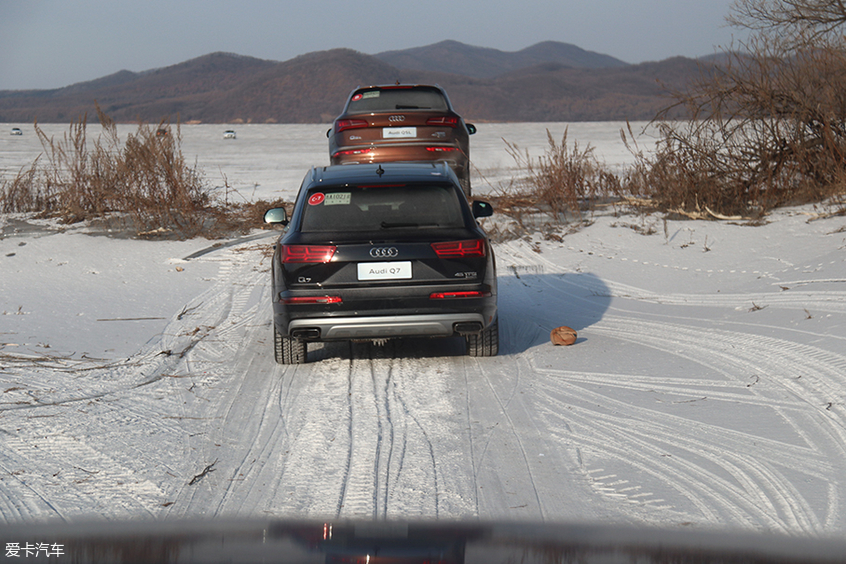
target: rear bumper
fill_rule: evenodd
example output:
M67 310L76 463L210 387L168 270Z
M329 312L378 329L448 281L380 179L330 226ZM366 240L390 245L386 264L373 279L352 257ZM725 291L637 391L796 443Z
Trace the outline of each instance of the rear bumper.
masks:
M423 336L430 337L477 333L492 323L497 314L496 288L490 284L472 283L468 284L437 284L416 286L347 288L340 291L293 290L278 293L279 297L336 295L342 297L341 303L311 304L285 304L279 299L273 304L275 325L280 334L311 341L394 338ZM431 299L432 292L480 291L488 294L482 297Z
M430 337L451 336L457 333L467 333L478 332L486 325L483 315L478 313L452 313L448 314L338 317L297 319L290 321L287 334L308 340L317 340L322 341L335 340L372 339L408 337Z
M466 152L453 145L439 145L435 143L403 144L387 144L341 147L329 157L332 165L349 164L371 164L391 162L447 162L458 174L467 167L468 159ZM344 154L344 151L361 151L354 154Z

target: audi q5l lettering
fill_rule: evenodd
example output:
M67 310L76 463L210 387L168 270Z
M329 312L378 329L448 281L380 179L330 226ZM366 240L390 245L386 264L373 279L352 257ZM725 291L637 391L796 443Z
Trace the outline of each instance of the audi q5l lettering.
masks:
M286 226L275 247L272 261L273 325L276 361L283 364L306 362L308 343L322 341L375 340L408 337L438 337L463 336L470 356L492 356L498 353L497 287L493 248L476 219L492 215L492 207L485 201L468 202L453 171L444 163L387 163L383 164L334 166L312 169L302 183L290 219L283 207L266 211L265 222Z
M328 132L331 164L376 163L411 161L444 161L453 169L466 196L470 197L469 135L476 132L475 126L466 123L454 110L445 91L438 86L424 85L390 85L386 86L370 86L353 90L349 95L343 111L335 120L332 128Z

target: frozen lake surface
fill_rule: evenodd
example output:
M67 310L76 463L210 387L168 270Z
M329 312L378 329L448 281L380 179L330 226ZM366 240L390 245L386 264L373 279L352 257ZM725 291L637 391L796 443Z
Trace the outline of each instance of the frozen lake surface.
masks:
M281 198L292 200L309 166L329 165L326 132L330 124L308 125L184 125L180 126L183 154L189 164L195 163L203 173L210 186L234 189L247 200ZM478 133L471 137L472 182L476 193L483 194L509 181L514 175L515 164L507 149L506 141L535 157L542 156L548 146L547 129L559 145L566 130L568 144L578 143L579 148L593 147L597 158L613 170L619 170L635 160L622 141L620 133L627 125L623 122L597 122L593 123L539 123L477 124ZM28 166L43 150L32 126L22 126L23 136L0 134L0 173L6 178L15 175L21 167ZM41 129L50 137L60 141L68 130L68 124L42 124ZM123 124L118 127L120 135L136 132L138 126ZM88 126L89 141L97 136L102 128L97 124ZM648 135L642 135L638 141L645 149L655 141ZM236 131L237 139L224 139L223 132L229 129ZM634 133L641 133L647 123L632 123ZM14 124L0 124L0 132L9 132Z

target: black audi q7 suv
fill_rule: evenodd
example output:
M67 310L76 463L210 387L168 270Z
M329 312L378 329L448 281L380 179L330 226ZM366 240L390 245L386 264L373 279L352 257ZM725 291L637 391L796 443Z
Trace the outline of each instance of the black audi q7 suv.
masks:
M308 341L379 340L391 338L464 336L468 355L491 356L498 354L497 286L493 249L476 219L492 215L491 204L481 201L467 202L455 173L444 163L385 163L377 164L339 165L312 169L303 181L290 219L283 207L266 211L265 222L286 226L275 247L272 264L274 342L277 363L288 364L306 362Z

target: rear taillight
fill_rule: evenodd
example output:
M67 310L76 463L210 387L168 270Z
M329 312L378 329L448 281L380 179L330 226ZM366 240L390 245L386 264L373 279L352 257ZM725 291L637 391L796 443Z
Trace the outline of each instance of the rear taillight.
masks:
M466 240L445 242L433 243L431 245L439 258L482 257L486 255L485 240L472 239Z
M313 297L294 297L282 298L280 301L285 304L335 304L342 303L342 298L339 296L315 296Z
M435 146L431 147L426 147L426 150L430 152L456 152L460 150L456 147L444 147Z
M427 125L438 125L452 127L454 128L458 126L459 122L459 118L451 116L440 116L438 117L432 117L427 120Z
M369 125L368 120L354 119L341 119L335 121L335 132L339 133L347 129L352 129L357 128L368 127Z
M368 148L368 149L345 150L334 152L333 157L343 156L360 155L364 155L376 152L372 149Z
M282 263L328 263L332 258L336 249L336 246L300 245L282 245L280 251Z
M473 291L457 291L455 292L438 292L430 294L430 299L445 299L468 298L476 298L491 297L491 292Z

